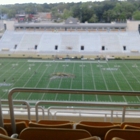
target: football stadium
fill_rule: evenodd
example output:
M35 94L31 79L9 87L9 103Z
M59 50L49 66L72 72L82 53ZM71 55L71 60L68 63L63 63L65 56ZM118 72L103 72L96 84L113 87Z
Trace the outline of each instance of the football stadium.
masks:
M73 18L68 18L65 23L55 23L51 24L37 23L13 23L13 30L8 30L8 24L1 23L1 28L5 30L0 39L0 102L0 123L1 127L0 133L11 136L13 133L17 133L20 139L29 140L46 140L55 140L57 134L59 140L121 140L112 137L120 137L128 140L140 137L140 129L139 117L140 101L140 54L140 21L127 21L127 23L79 23ZM0 135L0 140L15 140L12 138ZM30 134L34 132L34 136ZM133 131L127 129L134 129ZM54 136L54 131L56 135Z

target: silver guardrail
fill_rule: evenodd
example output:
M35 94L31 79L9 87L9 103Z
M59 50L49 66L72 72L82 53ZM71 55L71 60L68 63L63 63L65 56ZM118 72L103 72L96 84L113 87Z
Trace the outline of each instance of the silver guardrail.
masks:
M38 106L42 104L42 105L46 104L59 105L76 106L88 106L92 107L90 106L94 107L96 106L100 107L98 106L105 107L121 107L122 109L122 122L126 121L125 120L125 116L126 108L129 107L140 107L140 104L136 104L120 103L111 103L95 102L81 102L77 101L79 102L75 102L71 101L73 102L67 101L38 101L35 106L36 110L36 122L38 122ZM112 113L111 111L111 115L112 117Z
M107 118L107 115L110 115L110 122L113 122L113 116L116 115L116 114L113 113L116 112L122 112L122 109L116 108L118 109L110 108L89 108L85 107L87 108L83 107L74 107L66 106L68 107L60 106L50 106L50 108L49 106L47 110L48 118L50 121L54 115L54 118L56 121L57 113L65 114L66 113L79 113L79 118L80 116L80 115L85 114L98 114L102 115L101 114L105 116L104 119L105 122ZM138 115L138 109L129 109L129 108L125 111L128 111L132 113L137 112L138 117L140 114L140 112ZM95 110L108 111L108 113L106 112L100 113L94 112L97 111ZM136 114L134 115L135 114L130 114L128 115L135 116L136 116ZM53 116L52 115L51 111L55 112ZM117 115L122 115L122 113L120 114L116 113L118 114ZM86 111L89 110L90 112L90 113ZM126 112L125 115L127 115Z
M93 94L104 95L121 95L136 96L140 96L140 92L126 92L108 91L101 91L81 90L66 90L48 89L44 89L26 88L14 88L9 91L8 97L10 113L12 127L13 133L16 133L16 128L14 115L13 106L13 100L12 98L13 94L19 94L16 92L24 92L24 94L31 92L33 93L31 94L38 93L43 93L48 94L48 93L69 94L90 94L95 95ZM124 104L116 103L102 103L84 102L78 102L62 101L64 102L56 101L51 101L47 102L37 102L36 105L36 119L38 122L38 107L40 103L47 104L67 105L74 106L103 106L110 107L108 106L117 107L123 107L123 113L122 122L124 121L125 115L125 111L126 107L140 107L140 105L136 104L132 104L122 103Z
M31 121L31 115L30 110L34 107L31 107L29 103L27 101L21 100L13 100L14 105L16 103L17 104L21 103L19 104L24 104L24 107L26 105L28 117L28 120ZM1 127L5 126L3 125L3 121L2 108L2 103L6 104L9 103L8 101L4 100L0 100L0 115L1 117L0 121L0 125ZM37 106L39 107L37 108L42 110L42 117L44 120L45 112L45 111L43 107L41 106ZM21 109L21 106L20 107ZM14 111L14 110L13 109L13 111Z

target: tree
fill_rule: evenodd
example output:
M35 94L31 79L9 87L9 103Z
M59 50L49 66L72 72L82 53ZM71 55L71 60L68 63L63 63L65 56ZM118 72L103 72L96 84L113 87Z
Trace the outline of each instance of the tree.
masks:
M65 9L64 9L62 17L64 19L66 19L72 16L72 11Z
M93 13L92 17L87 21L90 23L94 23L98 21L98 19L95 13L94 15Z
M140 11L137 11L133 13L133 16L134 20L140 20Z

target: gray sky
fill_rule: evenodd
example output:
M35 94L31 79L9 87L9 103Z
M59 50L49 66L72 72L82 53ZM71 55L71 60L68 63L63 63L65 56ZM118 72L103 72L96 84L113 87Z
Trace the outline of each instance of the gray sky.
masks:
M29 2L34 3L53 3L66 2L64 3L71 2L78 2L82 1L80 2L93 1L103 1L101 0L0 0L0 4L3 4L1 5L5 4L9 4L22 3L31 3Z

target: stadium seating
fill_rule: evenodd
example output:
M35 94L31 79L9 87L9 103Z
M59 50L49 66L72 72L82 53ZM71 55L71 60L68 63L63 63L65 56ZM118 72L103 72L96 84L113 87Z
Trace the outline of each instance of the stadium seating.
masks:
M27 127L27 125L24 121L22 122L16 122L16 131L17 129L16 133L19 134L20 134L20 133L23 129ZM4 123L4 128L7 132L10 137L13 133L11 123Z
M111 139L114 140L125 140L117 137L115 137Z
M0 134L0 140L18 140L20 140L16 138L16 139L15 138L11 138L11 137ZM94 137L90 137L82 139L78 139L81 140L101 140L99 137L95 136ZM40 140L39 138L38 140ZM65 140L67 140L66 138Z
M104 137L107 131L111 129L116 129L114 128L119 129L120 129L120 125L105 126L94 126L81 124L77 124L79 125L76 125L76 129L83 129L88 131L88 133L89 131L92 136L98 136L102 139L104 139Z
M139 49L140 43L139 36L138 32L121 32L117 33L113 32L95 32L97 33L89 32L91 33L83 32L82 33L76 32L40 32L26 32L6 31L0 41L0 51L2 51L2 49L6 51L23 52L29 52L50 53L54 53L58 52L63 54L64 52L71 53L75 52L77 53L81 52L85 54L96 53L101 53L99 52L106 53L125 53L123 52L129 53L136 52L140 52L140 47ZM85 46L83 50L82 51L81 46ZM102 46L104 46L104 50L102 50ZM123 47L123 46L125 46L125 51ZM15 48L16 44L18 46ZM57 49L54 47L57 46ZM37 48L34 47L37 46Z
M10 136L7 136L0 134L0 140L19 140L19 139L8 137Z
M0 134L7 135L8 137L8 134L6 130L4 128L0 127Z
M110 126L115 125L113 123L109 122L100 122L86 121L82 121L78 123L81 124L93 126Z
M116 129L112 129L108 131L105 136L104 140L111 140L115 137L117 137L127 140L139 140L140 136L140 130L132 130L134 129L128 130Z
M19 139L30 140L57 140L55 139L60 140L77 140L79 139L91 137L91 134L85 130L79 130L67 129L63 129L47 128L30 128L30 127L25 129L20 133L19 138Z
M135 126L131 125L125 125L123 129L139 129L140 131L140 127Z
M57 52L58 51L61 43L61 39L59 34L51 33L47 33L49 34L43 34L39 45L38 50L40 52L44 52L42 53L46 52L44 53ZM58 46L57 50L55 50L55 46L57 45Z
M53 125L60 124L73 123L73 122L65 120L40 120L39 119L38 124L43 124L52 125L55 124Z
M38 45L40 41L41 37L41 34L35 33L28 33L24 34L24 35L20 43L19 47L17 47L17 50L20 51L34 51L35 49L35 45Z
M28 127L30 120L22 119L15 119L15 122L25 122ZM4 123L11 123L11 120L9 119L4 119ZM31 122L37 122L35 120L31 120Z
M29 123L29 127L38 127L51 128L67 128L72 129L73 128L73 124L72 123L60 124L52 124L54 125L48 124L50 125L46 124L45 125L43 124L39 124L31 122Z
M100 137L94 136L92 137L81 139L78 140L101 140Z
M128 122L123 122L121 125L122 130L125 126L125 125L129 125L133 126L140 127L140 123Z

